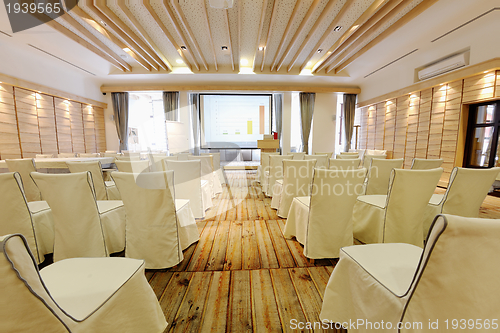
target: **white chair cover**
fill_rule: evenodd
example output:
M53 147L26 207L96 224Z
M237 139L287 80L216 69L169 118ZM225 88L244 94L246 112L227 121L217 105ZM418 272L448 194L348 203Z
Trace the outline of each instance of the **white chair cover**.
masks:
M442 168L428 170L415 170L393 169L390 182L388 195L367 195L358 197L353 210L352 220L354 237L364 243L407 243L423 247L423 213L426 206L435 189L443 170Z
M71 173L85 172L87 171L91 172L95 191L96 199L99 200L120 200L121 198L119 193L113 181L109 181L105 182L100 161L79 161L71 162L67 161L66 163Z
M0 236L0 247L3 251L0 255L0 274L2 281L0 292L4 300L8 301L8 306L3 306L0 315L0 332L49 332L53 333L66 332L122 333L146 332L151 333L162 332L168 325L154 293L145 277L144 261L122 258L84 258L70 259L54 263L39 271L26 243L21 235Z
M329 162L328 161L329 158L327 154L319 155L321 154L316 154L314 155L305 155L304 159L307 160L314 160L316 161L315 168L319 168L328 169Z
M53 252L54 230L52 213L48 204L44 201L37 201L27 202L22 186L20 175L17 173L6 173L0 174L0 235L19 233L24 235L31 250L38 264L44 261L44 255Z
M149 172L149 161L145 160L141 161L131 161L119 160L115 160L115 164L118 170L118 171L122 172L137 173L145 172Z
M115 156L115 160L120 161L141 161L140 156L141 155L132 155L134 156L126 155L117 155L119 156Z
M201 173L201 161L197 160L185 161L166 160L166 164L167 170L172 170L174 173L175 197L179 199L188 199L195 218L204 218L205 212L203 201L203 197ZM211 204L211 199L209 195L210 202Z
M310 195L313 173L316 162L316 160L283 160L283 167L284 173L283 178L283 182L278 211L278 216L286 219L294 197L302 197Z
M164 154L151 154L150 157L150 170L154 172L164 171L168 171L165 169L165 165L163 161L169 160L173 160L177 161L179 157L175 156L167 156Z
M226 184L226 181L223 172L223 168L221 167L220 160L220 152L213 152L209 153L202 153L199 155L203 156L208 155L212 155L213 161L214 172L215 172L219 180L220 184Z
M423 170L426 169L432 169L441 167L442 164L444 160L442 159L428 159L414 158L412 162L411 169Z
M74 158L78 155L75 153L60 153L56 155L58 156L56 157L61 158Z
M291 152L288 154L292 155L292 159L295 160L304 160L304 158L306 154L305 152Z
M358 156L354 155L341 154L337 154L336 157L336 159L358 159Z
M261 152L260 169L258 169L258 176L263 189L263 192L267 192L266 191L265 187L268 185L266 183L267 179L267 174L265 174L269 172L269 155L280 155L280 153L278 152L267 153L265 152Z
M17 172L20 174L22 181L25 195L28 202L41 200L41 195L39 190L31 178L30 175L31 172L35 172L36 170L35 164L33 159L7 159L6 162L8 168L10 172Z
M58 261L66 258L107 256L108 254L122 251L125 246L125 211L122 201L114 200L96 201L92 177L90 172L63 174L45 174L33 172L31 176L41 191L44 198L52 210L54 221L54 261Z
M315 152L314 155L326 155L324 154L328 155L328 159L332 158L333 154L333 152Z
M191 154L186 152L187 153L179 153L173 156L177 156L177 158L179 161L184 160L188 160L188 156L192 156Z
M357 159L329 159L329 169L334 170L347 170L358 169L360 165L361 161L359 158Z
M387 195L389 187L389 182L391 174L392 169L399 169L403 168L404 159L403 158L399 159L372 159L370 168L368 174L366 186L366 195Z
M363 159L363 163L362 167L368 169L370 169L369 168L371 164L371 160L374 159L386 159L386 155L377 155L365 154Z
M455 167L452 171L447 189L445 194L433 194L425 210L424 217L423 232L425 237L435 216L442 213L466 217L478 217L480 208L499 172L500 168L480 169L474 169Z
M217 175L214 173L213 164L213 158L211 155L199 156L188 155L188 160L201 160L202 170L201 168L202 175L202 179L208 181L209 185L212 190L212 198L216 194L222 192L222 187L219 180Z
M113 152L104 152L106 153L102 153L100 154L104 157L112 157L117 158L115 157L119 157L123 156L119 153Z
M78 156L82 158L93 158L98 157L101 155L98 153L79 153Z
M139 174L116 172L112 175L122 195L126 211L127 222L126 227L126 242L125 257L146 260L146 269L160 269L175 266L183 260L182 250L200 239L198 230L191 211L191 219L186 226L182 226L176 213L176 203L173 186L174 170ZM189 244L182 244L181 233L189 236ZM187 203L179 200L178 206L182 206ZM190 211L188 203L186 208Z
M283 179L283 166L282 161L285 159L292 159L292 155L269 155L269 173L266 178L268 179L265 181L266 189L266 195L272 198L273 194L273 190L275 182L279 180Z
M54 154L37 154L36 153L35 158L39 159L44 158L54 158Z
M360 154L357 152L340 152L340 155L346 155L346 156L350 155L352 156L356 156L356 159L357 157L358 159Z
M353 227L350 220L357 196L363 191L363 182L366 175L366 169L334 170L315 169L312 188L311 197L297 197L293 200L285 227L284 235L287 239L295 236L298 242L304 245L304 255L310 259L333 258L339 257L339 248L353 244Z
M366 326L367 322L391 324L394 332L399 331L395 328L400 321L404 329L400 332L417 332L446 331L446 320L452 331L452 318L458 320L458 325L462 325L459 319L481 318L474 322L474 331L481 331L486 318L497 318L500 311L497 292L500 262L498 254L500 250L500 224L498 220L464 218L443 214L436 219L424 249L408 244L375 244L363 246L352 246L341 249L340 260L331 275L325 291L320 319L341 323L362 319L364 324L356 328L360 331L376 331ZM422 326L413 326L419 322ZM428 326L434 323L434 329ZM352 327L346 327L350 333ZM491 319L488 323L491 329Z

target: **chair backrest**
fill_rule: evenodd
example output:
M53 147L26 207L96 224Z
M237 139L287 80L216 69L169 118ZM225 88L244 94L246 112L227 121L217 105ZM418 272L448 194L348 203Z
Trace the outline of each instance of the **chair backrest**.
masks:
M358 159L359 157L357 155L351 154L337 154L336 157L336 159Z
M268 189L268 194L272 195L272 191L275 181L278 180L283 179L283 160L288 159L292 160L292 155L269 155L269 166Z
M184 161L166 160L165 163L167 170L172 170L174 173L174 182L176 199L189 199L191 208L196 219L197 218L203 218L204 214L202 199L201 182L201 161L199 160Z
M140 160L140 154L141 154L140 152L126 151L122 151L123 155L123 156L128 157L126 156L131 157L139 157Z
M401 159L372 159L370 168L368 172L368 178L366 188L366 195L387 195L389 187L389 182L391 174L392 169L402 169L404 160L402 157Z
M28 245L39 264L44 259L39 253L35 236L35 228L30 211L28 208L26 199L24 192L20 175L17 172L13 173L9 172L0 174L0 212L0 235L19 233L25 236Z
M353 244L353 226L351 220L354 205L358 196L362 194L363 190L363 184L366 174L366 169L334 170L315 169L314 172L309 215L309 220L307 228L307 243L304 254L310 258L334 258L338 257L340 248L344 246L349 246Z
M261 166L260 175L260 180L261 184L264 184L265 179L266 175L265 176L266 171L269 171L269 156L272 155L280 155L280 153L278 152L267 153L265 152L261 152L260 161Z
M487 169L473 169L456 167L452 170L448 187L445 193L442 203L442 213L447 214L451 214L466 217L478 217L480 208L490 189L500 171L498 167Z
M15 332L21 330L28 332L36 332L41 331L48 332L67 333L76 326L76 322L71 321L56 304L44 286L35 261L23 236L19 234L0 236L0 247L3 251L0 255L0 275L2 279L0 290L2 297L8 302L8 306L3 306L0 315L0 320L2 331L7 332Z
M329 159L329 169L334 170L341 170L358 169L361 161L358 157L358 159Z
M327 154L319 155L320 154L316 154L314 155L305 155L304 159L307 160L314 160L316 161L315 168L322 168L327 169L328 167L328 158L329 158Z
M324 154L328 155L328 159L332 158L333 154L333 152L314 152L314 155L324 155Z
M54 154L37 154L36 153L35 158L39 159L40 157L40 159L43 158L54 158Z
M121 156L115 156L115 162L116 160L121 161L140 161L140 156L133 155L133 156L128 155L125 155Z
M346 155L356 156L356 158L359 158L360 154L359 152L340 152L340 155L344 155L348 156Z
M188 160L188 156L192 155L191 154L186 152L187 153L179 153L174 156L177 156L178 158L178 160Z
M67 161L66 163L70 172L73 173L86 172L88 171L92 174L92 178L95 191L96 199L99 200L108 200L107 194L102 168L100 161Z
M500 311L500 304L496 291L498 287L498 276L500 276L500 241L500 224L498 219L468 218L449 215L438 215L433 224L422 255L418 268L406 297L408 300L401 318L406 322L414 322L423 321L427 323L439 321L440 325L451 318L497 318ZM475 326L476 330L480 331L479 326ZM481 325L487 322L480 320ZM471 306L462 306L467 303ZM462 324L458 319L458 325ZM450 328L453 323L449 322Z
M119 157L123 156L119 153L113 152L104 152L106 153L101 153L101 156L106 157L112 157L117 158L115 157Z
M211 155L207 155L199 156L188 155L188 160L202 160L201 165L202 165L201 169L202 175L207 175L213 173L214 169L213 164L213 158Z
M60 153L56 156L59 158L74 158L76 157L76 153Z
M423 247L423 213L435 189L443 171L441 168L426 170L416 170L394 169L392 171L390 183L386 203L386 209L383 236L383 243L406 243L418 246Z
M165 166L163 161L169 160L173 160L177 161L177 156L166 156L166 154L151 154L150 157L150 161L151 171L155 171L157 172L162 171L166 171Z
M386 155L375 155L365 154L363 160L363 168L369 169L369 168L371 164L372 159L386 159Z
M77 257L103 257L108 255L105 243L104 236L93 188L92 176L90 172L62 174L44 174L35 172L31 175L51 209L53 213L55 234L54 239L54 261Z
M22 180L24 192L28 201L28 202L35 201L40 201L41 199L40 191L39 190L31 178L30 173L36 171L35 165L33 159L7 159L6 162L8 168L10 172L18 172L20 175Z
M288 154L292 155L292 159L295 160L304 160L304 158L306 154L305 152L291 152Z
M283 160L283 186L278 211L278 216L286 218L294 197L309 196L315 164L316 164L316 160Z
M79 153L78 156L82 158L92 158L99 157L100 155L100 153Z
M202 153L199 155L204 156L211 155L213 160L213 165L214 171L218 169L220 169L220 152L212 152L210 153Z
M157 269L171 267L182 261L183 256L178 235L179 233L176 215L174 191L170 189L174 182L174 171L164 171L138 174L114 172L112 176L120 192L126 212L126 257L144 259L146 263L146 268Z
M412 162L411 169L419 170L432 169L441 167L442 164L444 160L442 159L428 159L414 158Z
M149 172L149 161L145 160L141 161L131 161L115 160L115 164L118 170L122 172L137 173L145 172Z

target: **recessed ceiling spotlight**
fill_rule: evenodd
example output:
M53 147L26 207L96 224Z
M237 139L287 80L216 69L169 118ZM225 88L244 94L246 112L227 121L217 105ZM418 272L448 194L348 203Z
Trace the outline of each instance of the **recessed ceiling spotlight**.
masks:
M241 59L240 62L241 65L244 66L248 65L248 60L246 59Z
M259 51L263 51L264 49L263 45L262 47L261 45L258 49Z
M176 63L179 64L183 64L184 63L183 60L179 59L176 59Z
M318 48L317 53L321 53L323 50L324 49L319 49Z
M132 51L127 47L126 47L122 49L124 50L122 51L128 52Z
M336 26L334 29L334 31L340 31L342 28L342 26Z
M228 47L227 46L223 46L220 48L224 51L227 51L228 49Z
M106 23L105 22L101 20L100 23L104 26L106 26Z
M187 50L187 47L183 45L179 47L183 50Z

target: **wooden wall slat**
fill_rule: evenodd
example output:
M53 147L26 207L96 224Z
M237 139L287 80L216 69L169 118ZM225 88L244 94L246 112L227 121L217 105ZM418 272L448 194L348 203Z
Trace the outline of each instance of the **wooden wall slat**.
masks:
M85 143L85 153L93 153L97 152L96 141L95 130L94 115L94 111L91 106L87 106L82 104L81 108L83 116L83 123Z
M82 104L75 102L71 102L69 105L69 114L71 126L72 146L73 152L77 153L81 153L85 152L85 140L83 120Z
M372 106L368 108L368 114L367 131L368 129L367 138L367 149L375 149L375 145L376 125L376 106Z
M105 126L104 109L102 108L97 107L93 107L94 111L95 132L96 136L96 146L97 152L102 152L106 151L106 139Z
M467 103L475 101L479 101L484 99L493 98L495 91L495 81L496 77L494 72L493 72L476 75L463 80L463 102Z
M38 124L38 119L36 103L36 93L31 91L26 90L15 87L14 90L15 103L18 121L19 134L20 146L21 144L22 157L26 157L31 158L36 156L36 154L41 154L41 149L40 136Z
M500 97L500 70L498 71L496 71L496 80L495 93L495 97Z
M0 158L4 159L21 158L21 154L17 124L14 99L14 92L13 87L5 84L0 84L0 131L1 135L0 144Z
M54 107L54 98L51 96L36 93L36 102L38 118L39 130L40 135L41 149L43 154L58 154L58 148L57 139L55 118Z
M70 102L57 97L54 99L55 103L55 111L56 117L57 131L59 143L59 153L73 153L72 142L71 128L70 117Z
M394 147L393 158L404 158L405 156L406 137L408 121L408 96L403 96L396 99L396 111L395 132Z
M366 149L367 145L367 137L368 129L367 131L368 121L368 107L365 107L360 109L360 123L359 144L359 149Z
M384 149L385 126L385 107L386 103L384 102L376 105L375 132L375 140L374 145L375 149L380 149L380 150Z
M396 119L396 100L394 99L387 102L385 106L385 126L384 145L384 149L388 151L392 157L392 155L394 148L395 125Z

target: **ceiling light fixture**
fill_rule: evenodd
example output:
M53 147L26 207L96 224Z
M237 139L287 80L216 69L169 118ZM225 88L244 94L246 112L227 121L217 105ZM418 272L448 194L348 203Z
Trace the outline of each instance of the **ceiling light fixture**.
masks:
M323 50L324 49L319 49L318 48L317 53L321 53Z
M263 45L262 47L261 45L258 49L259 51L263 51L264 49Z
M334 29L334 31L340 31L342 28L342 26L336 26Z
M183 60L179 59L176 59L176 63L179 64L183 64L184 63Z
M131 51L130 48L126 47L122 49L124 50L122 51L129 52Z
M222 51L227 51L228 49L228 47L227 46L223 46L221 47Z
M241 59L240 62L241 65L244 66L248 65L248 60L246 59Z
M183 45L179 47L183 50L187 50L187 47Z

